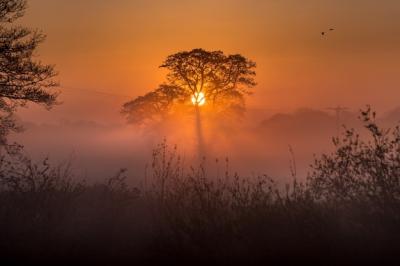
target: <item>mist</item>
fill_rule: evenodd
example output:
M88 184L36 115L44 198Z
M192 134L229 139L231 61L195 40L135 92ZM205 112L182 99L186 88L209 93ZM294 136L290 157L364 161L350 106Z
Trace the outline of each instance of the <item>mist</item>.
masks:
M148 127L128 125L117 111L111 112L112 116L99 118L98 114L114 107L114 104L102 106L101 110L85 113L80 116L74 115L66 118L59 114L65 110L39 111L48 115L42 115L42 122L20 119L25 131L13 134L12 139L24 146L24 152L35 160L40 161L48 157L55 165L71 161L75 176L97 183L112 176L122 168L126 168L130 183L141 184L146 168L152 163L152 151L157 145L165 140L170 147L177 146L178 153L185 161L187 167L204 163L210 174L216 176L226 169L248 177L266 174L272 176L283 183L288 182L293 178L291 170L295 163L297 178L304 179L310 169L309 165L322 153L329 153L333 148L332 138L343 134L345 128L355 128L362 131L362 125L358 118L359 110L355 108L342 112L338 121L335 113L330 110L322 110L307 108L302 108L284 112L276 112L266 109L249 109L241 121L222 123L223 120L203 119L204 162L198 161L198 141L196 137L196 124L195 117L173 118L160 124ZM378 120L383 126L392 127L400 120L399 109L378 115ZM37 113L30 113L38 118Z

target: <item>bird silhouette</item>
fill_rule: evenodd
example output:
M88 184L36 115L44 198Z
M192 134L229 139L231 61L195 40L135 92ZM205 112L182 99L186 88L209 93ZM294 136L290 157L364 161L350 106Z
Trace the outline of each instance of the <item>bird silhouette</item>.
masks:
M326 31L322 31L321 34L321 36L326 36L328 32ZM333 31L336 29L332 28L329 28L328 31Z

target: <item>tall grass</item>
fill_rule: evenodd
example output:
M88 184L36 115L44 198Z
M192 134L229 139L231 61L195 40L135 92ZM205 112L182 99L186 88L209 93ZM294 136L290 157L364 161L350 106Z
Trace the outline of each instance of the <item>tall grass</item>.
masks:
M128 186L123 169L110 179L98 184L88 184L72 179L68 165L53 168L45 160L40 166L23 157L7 160L3 158L0 167L0 234L0 253L2 258L14 261L25 259L30 262L84 262L100 264L137 263L180 263L184 264L219 263L257 263L282 264L286 262L312 262L322 264L347 264L353 262L383 263L398 259L400 234L400 152L400 129L386 130L379 128L375 121L375 114L368 108L359 115L370 135L369 140L362 140L354 130L346 129L342 138L334 138L335 151L330 154L325 154L315 159L308 177L302 182L296 180L295 166L292 170L293 182L285 185L279 184L272 178L266 175L253 178L244 178L228 171L229 160L225 161L225 173L221 176L209 176L202 161L198 167L186 167L176 147L171 147L164 141L155 148L150 171L145 176L145 186L140 189Z

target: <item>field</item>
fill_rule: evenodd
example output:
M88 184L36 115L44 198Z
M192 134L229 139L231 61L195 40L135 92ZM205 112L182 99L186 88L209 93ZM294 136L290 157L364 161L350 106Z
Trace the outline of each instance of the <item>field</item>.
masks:
M372 112L368 110L362 113L363 122L370 133L370 141L361 141L355 131L347 130L341 139L334 139L336 150L331 154L322 155L316 159L306 180L298 181L293 169L293 183L281 185L268 176L244 178L226 170L220 177L208 176L201 162L198 167L184 168L177 150L164 142L154 149L151 167L140 188L127 186L123 170L104 183L88 184L70 177L69 165L51 167L46 161L38 165L18 154L11 158L3 158L1 172L2 189L0 195L0 229L1 233L0 250L3 261L14 262L66 264L84 263L93 264L156 264L160 263L193 264L262 263L266 264L301 263L316 263L324 265L357 263L378 264L393 262L398 258L400 230L400 157L398 151L400 143L400 131L396 128L389 132L381 129L375 124ZM228 170L229 160L222 162Z

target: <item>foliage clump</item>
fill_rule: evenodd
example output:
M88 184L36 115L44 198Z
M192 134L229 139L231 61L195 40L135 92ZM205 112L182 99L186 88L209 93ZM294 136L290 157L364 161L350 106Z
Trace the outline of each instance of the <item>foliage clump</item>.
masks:
M51 89L57 86L57 82L54 79L56 73L53 66L44 64L35 58L38 46L45 40L45 35L37 30L21 26L15 26L13 23L18 19L23 16L27 5L27 0L0 0L0 147L13 150L16 147L7 143L7 137L10 132L22 129L15 121L14 114L18 107L25 106L28 102L39 104L49 108L56 104L56 100L58 94Z
M169 56L160 67L168 70L166 83L160 85L157 89L124 104L122 112L127 118L128 122L135 124L142 124L151 121L161 121L169 116L178 112L186 113L193 109L192 97L201 97L198 95L204 95L207 107L211 109L213 114L231 114L242 115L245 109L245 96L251 93L249 89L256 85L254 78L256 64L252 61L239 54L230 55L226 55L221 51L207 51L203 49L194 49L190 51L180 52ZM199 102L196 98L194 102Z

